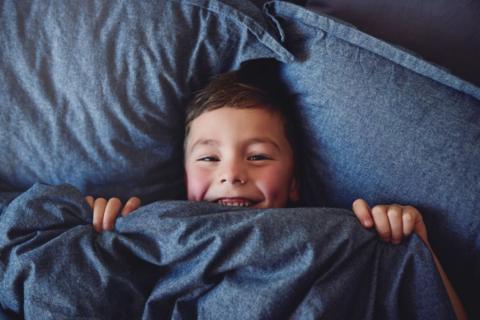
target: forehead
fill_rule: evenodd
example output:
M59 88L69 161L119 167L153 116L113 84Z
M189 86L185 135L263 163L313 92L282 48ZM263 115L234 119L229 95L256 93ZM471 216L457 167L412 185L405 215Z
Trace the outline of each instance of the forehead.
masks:
M223 107L221 108L209 111L202 114L191 122L187 142L196 142L192 140L202 139L206 140L211 139L222 141L241 140L250 140L255 139L260 140L263 138L272 140L278 143L284 143L286 140L283 117L277 112L272 111L266 108L257 107L247 108L241 108Z

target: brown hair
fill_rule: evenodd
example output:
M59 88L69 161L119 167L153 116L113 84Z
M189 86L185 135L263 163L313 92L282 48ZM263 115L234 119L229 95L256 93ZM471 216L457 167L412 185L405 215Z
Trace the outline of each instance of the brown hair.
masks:
M187 106L186 110L185 131L185 138L189 133L191 122L204 113L224 107L241 108L262 108L281 115L284 123L286 136L292 148L295 146L294 131L291 124L287 119L290 119L288 107L285 103L274 97L272 93L253 85L249 84L242 77L239 71L233 71L216 76L206 87L196 93L196 94Z

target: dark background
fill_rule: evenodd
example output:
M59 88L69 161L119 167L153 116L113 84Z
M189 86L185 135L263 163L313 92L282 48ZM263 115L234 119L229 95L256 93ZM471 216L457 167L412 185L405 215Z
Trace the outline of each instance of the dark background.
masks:
M304 5L309 9L336 17L352 24L361 30L373 36L415 52L426 60L446 68L455 75L480 87L480 1L464 0L437 0L433 1L417 0L308 0L302 1L292 1Z

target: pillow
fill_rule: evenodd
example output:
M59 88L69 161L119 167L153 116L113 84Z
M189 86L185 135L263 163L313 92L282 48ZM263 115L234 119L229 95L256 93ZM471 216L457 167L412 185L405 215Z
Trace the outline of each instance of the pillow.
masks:
M21 191L38 182L54 185L68 183L89 194L106 197L119 196L124 199L134 195L140 195L146 203L152 200L178 198L183 195L182 145L184 122L183 108L192 92L203 86L211 76L237 67L245 60L268 57L286 61L292 58L268 30L273 30L260 9L250 2L241 0L209 1L205 0L80 2L71 1L3 1L0 11L0 156L0 190L5 191Z
M418 53L426 59L449 69L454 74L480 86L480 64L478 60L480 53L480 24L478 23L480 15L480 1L460 0L455 1L443 0L432 1L412 0L397 1L393 0L368 0L364 1L346 0L308 0L306 5L310 9L328 14L352 23L361 30L381 39L397 44Z
M370 204L391 203L409 204L418 207L423 214L428 228L430 241L471 314L479 315L480 276L480 89L410 54L337 21L285 2L279 1L268 7L285 32L285 44L297 58L296 62L283 65L281 72L283 79L296 95L298 116L302 125L302 140L306 151L299 158L304 160L303 168L306 172L303 193L307 205L322 205L349 208L356 198L365 198Z

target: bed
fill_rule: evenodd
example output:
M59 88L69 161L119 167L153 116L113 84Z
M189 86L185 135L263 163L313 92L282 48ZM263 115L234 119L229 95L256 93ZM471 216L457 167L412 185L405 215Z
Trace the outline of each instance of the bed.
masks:
M411 51L375 37L326 12L319 1L172 0L168 1L0 1L0 232L0 318L11 319L196 319L451 319L455 317L429 251L416 235L395 246L381 242L375 232L362 228L350 210L352 201L360 196L370 203L409 203L422 211L433 247L472 318L480 316L478 301L480 280L480 91L474 75L435 64ZM258 66L258 80L291 91L302 138L302 207L256 210L185 201L182 159L185 104L212 76L253 63ZM132 214L117 220L114 231L98 233L92 227L92 214L84 195L122 198L139 196L145 205Z

